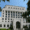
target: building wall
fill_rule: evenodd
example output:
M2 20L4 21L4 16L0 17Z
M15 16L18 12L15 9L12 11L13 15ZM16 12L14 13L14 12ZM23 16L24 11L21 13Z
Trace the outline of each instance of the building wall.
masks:
M11 10L13 12L14 10L15 14L16 15L16 11L17 12L17 16L18 15L18 12L22 12L23 15L23 12L28 11L24 9L26 8L22 7L10 6L6 5L5 8L2 9L2 18L5 18L4 19L2 19L2 22L0 24L2 24L2 27L0 27L1 28L8 28L7 25L8 24L9 24L9 28L12 20L13 22L13 26L14 30L16 29L16 23L18 20L21 24L21 28L23 28L23 16L22 18L18 18L18 16L17 17L17 19L16 16L14 16L16 17L15 18L11 18ZM7 13L8 14L8 11L10 11L10 18L9 16L10 20L8 20L8 16L9 15L7 15L7 20L5 20L6 17L5 17L6 15L5 16L6 12L4 11L7 11ZM3 26L5 23L6 27ZM25 23L26 25L26 20ZM12 14L13 14L13 13L12 12ZM8 21L9 21L10 22L8 22ZM0 21L1 21L1 20L0 20Z
M0 22L2 22L2 17L0 17Z

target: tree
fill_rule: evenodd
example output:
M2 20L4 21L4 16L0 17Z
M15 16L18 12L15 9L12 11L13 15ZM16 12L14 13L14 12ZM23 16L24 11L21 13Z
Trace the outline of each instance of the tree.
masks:
M0 6L0 11L2 11L1 7Z
M22 14L23 18L27 18L25 19L30 22L30 15L29 17L30 13L30 1L28 1L27 5L28 7L26 12ZM28 19L27 17L28 15Z
M10 29L13 30L13 26L11 25L10 24Z
M9 29L13 30L13 21L11 21L11 24Z
M6 1L4 0L3 0L4 2ZM6 0L8 1L10 0Z

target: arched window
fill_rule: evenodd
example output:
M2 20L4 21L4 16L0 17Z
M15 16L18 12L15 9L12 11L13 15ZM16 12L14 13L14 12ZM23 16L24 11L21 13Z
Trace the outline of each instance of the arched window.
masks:
M20 22L16 22L16 28L20 28Z
M6 27L6 25L3 26Z
M6 26L9 27L9 25Z

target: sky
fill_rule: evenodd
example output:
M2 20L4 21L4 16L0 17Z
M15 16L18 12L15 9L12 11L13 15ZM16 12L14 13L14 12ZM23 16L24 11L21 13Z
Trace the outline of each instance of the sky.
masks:
M9 2L7 1L3 2L2 0L0 3L0 7L3 8L6 6L4 5L11 5L16 6L25 7L27 10L27 4L28 0L23 1L25 0L10 0ZM2 12L0 12L0 18L2 16Z

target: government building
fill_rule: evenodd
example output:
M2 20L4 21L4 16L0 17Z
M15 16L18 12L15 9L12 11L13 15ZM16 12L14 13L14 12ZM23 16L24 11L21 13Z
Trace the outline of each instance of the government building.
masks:
M10 5L6 5L2 10L1 13L2 11L2 16L0 18L0 28L4 28L8 29L12 23L13 25L13 29L15 30L19 30L23 28L23 26L26 26L26 24L28 28L30 23L26 23L26 19L22 17L22 14L27 11L25 8L25 7L14 6Z

